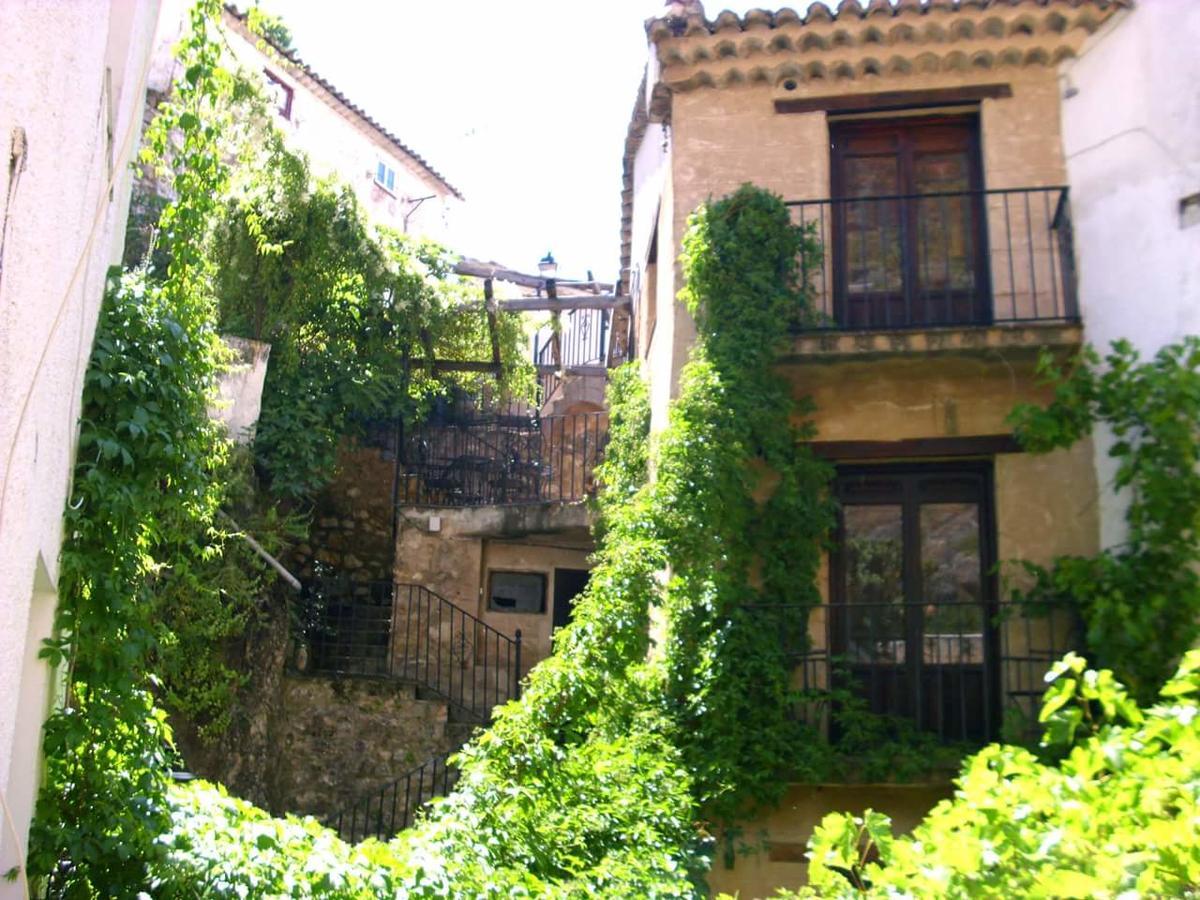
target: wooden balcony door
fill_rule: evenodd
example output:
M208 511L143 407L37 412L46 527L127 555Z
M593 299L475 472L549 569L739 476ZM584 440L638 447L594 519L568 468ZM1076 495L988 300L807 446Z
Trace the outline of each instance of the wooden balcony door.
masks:
M839 325L849 328L894 328L987 322L990 314L977 118L963 116L835 123L831 129L832 155L835 297L834 313Z
M994 587L990 580L993 540L987 470L973 466L885 467L841 470L836 486L840 504L838 547L832 561L832 643L838 683L859 695L874 713L904 717L950 741L985 741L994 734L997 646L992 621Z

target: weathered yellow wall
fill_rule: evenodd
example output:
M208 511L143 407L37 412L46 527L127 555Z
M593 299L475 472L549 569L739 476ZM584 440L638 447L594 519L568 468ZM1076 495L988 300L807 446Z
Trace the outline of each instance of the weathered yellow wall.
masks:
M591 543L586 530L587 514L582 506L489 508L473 509L401 509L394 574L397 581L425 586L502 633L513 637L518 627L522 632L522 668L526 671L550 653L555 568L587 569ZM488 569L541 572L547 576L546 610L539 614L488 611L485 594ZM440 519L438 532L429 530L432 517Z
M713 894L722 892L737 893L745 900L773 895L779 887L798 888L805 884L807 875L804 847L814 828L828 812L860 813L869 808L889 814L898 833L910 831L937 802L952 795L951 784L943 783L896 785L791 785L777 811L745 825L742 839L753 845L764 839L767 845L755 853L737 856L733 869L725 867L719 850L708 880Z
M849 84L801 81L794 92L770 84L677 92L672 101L670 205L664 203L664 217L671 209L673 234L683 236L688 216L701 202L728 194L747 181L774 191L787 200L821 199L831 196L829 127L825 112L782 114L774 112L774 99L889 90L920 90L1002 82L1012 85L1012 98L982 100L979 106L985 188L1048 186L1065 184L1066 174L1061 148L1057 78L1053 67L1036 66L1002 71L917 73L895 78L862 80ZM695 338L694 322L678 302L668 332L662 328L669 302L683 282L677 265L669 268L660 254L659 320L654 341L670 344L671 362L664 363L659 349L650 360L656 398L663 391L657 384L668 371L673 396L679 371ZM997 301L1007 314L1011 303L1018 314L1033 315L1032 298L1006 296L1009 256L1006 248L997 265ZM1016 231L1011 235L1014 266L1028 266L1023 234L1023 211L1012 207ZM1034 275L1047 294L1052 264L1041 254L1034 260ZM988 207L989 228L998 235L1003 228L1001 208L992 200ZM1045 215L1038 195L1030 219L1040 226ZM1028 271L1016 271L1015 280L1021 290L1029 284ZM660 251L665 246L660 232Z
M488 610L485 595L480 602L480 615L486 623L504 633L513 634L518 627L522 632L522 664L525 669L550 654L554 590L555 586L554 569L589 569L588 558L590 550L575 547L487 541L484 550L485 567L489 570L510 570L540 572L546 576L546 610L540 615ZM481 583L481 589L486 592L487 584L486 580Z

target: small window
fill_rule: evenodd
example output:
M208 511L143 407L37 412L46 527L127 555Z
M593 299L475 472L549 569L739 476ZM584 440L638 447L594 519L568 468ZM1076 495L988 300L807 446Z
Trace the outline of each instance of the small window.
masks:
M546 575L542 573L526 572L507 572L495 571L490 573L489 610L508 612L539 614L545 612Z
M290 121L294 96L294 89L286 84L276 75L269 70L264 70L266 81L267 95L281 117Z
M395 184L396 174L395 169L383 161L378 161L375 176L375 182L390 193L395 193Z

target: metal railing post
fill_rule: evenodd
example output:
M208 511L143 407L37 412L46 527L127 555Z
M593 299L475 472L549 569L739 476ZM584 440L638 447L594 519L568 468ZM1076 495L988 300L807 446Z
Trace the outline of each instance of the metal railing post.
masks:
M515 661L513 673L513 699L520 699L521 693L521 660L522 632L518 628L515 633L515 646L514 655Z

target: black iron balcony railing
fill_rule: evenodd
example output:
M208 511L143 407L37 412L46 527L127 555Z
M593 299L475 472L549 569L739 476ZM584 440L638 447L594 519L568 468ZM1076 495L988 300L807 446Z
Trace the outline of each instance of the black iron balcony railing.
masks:
M577 309L567 311L560 316L558 335L546 335L540 343L538 334L534 339L534 360L536 365L563 370L579 367L608 366L612 310ZM557 372L544 372L538 377L543 402L553 393L559 378Z
M1067 189L1061 186L791 201L788 205L798 223L809 228L822 249L815 265L806 263L802 274L814 295L815 316L795 324L797 329L873 330L1024 323L1052 321L1072 322L1078 319L1073 240Z
M458 773L448 762L448 754L440 754L357 800L325 821L345 842L356 843L371 837L385 842L412 825L419 810L434 797L445 796L455 784Z
M601 459L608 434L608 417L603 411L553 416L530 414L511 416L482 416L420 426L410 432L403 445L403 472L398 494L401 505L462 507L580 501L594 492L594 469Z
M1030 729L1036 722L1047 671L1058 658L1079 645L1073 620L1063 611L1036 613L1015 604L991 605L964 603L891 603L823 605L809 608L783 605L747 607L748 611L781 637L785 651L795 665L796 685L807 698L820 698L828 691L847 690L862 699L871 712L905 718L947 742L985 743L1000 738L1002 722ZM799 715L836 738L829 703L813 699L802 702Z
M510 637L420 584L376 582L365 584L341 582L307 587L306 635L309 655L308 671L325 673L402 679L419 685L477 721L489 721L492 709L520 695L521 659L521 630Z

